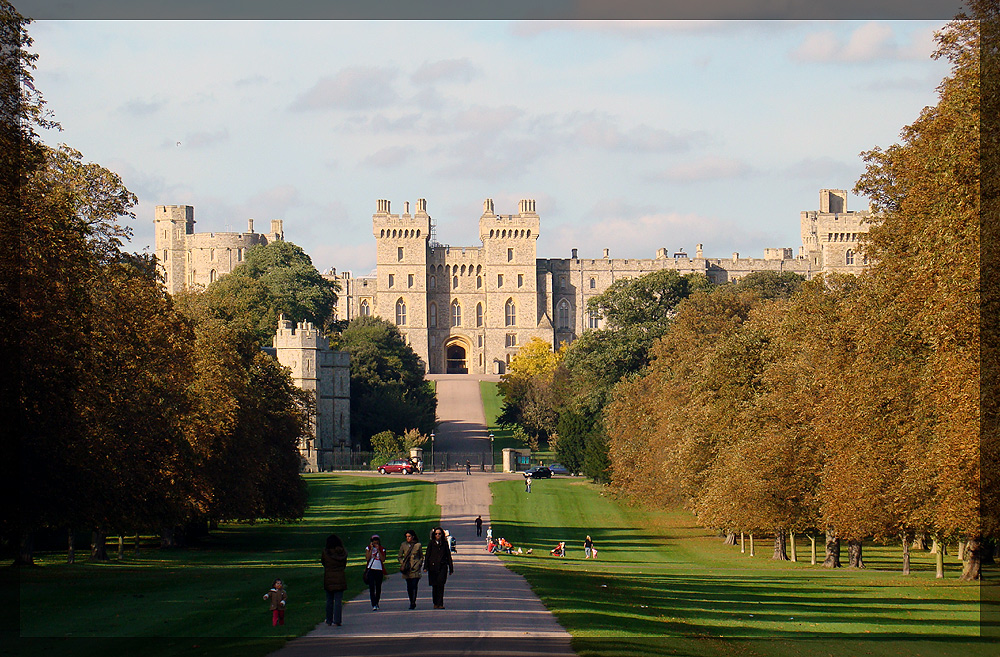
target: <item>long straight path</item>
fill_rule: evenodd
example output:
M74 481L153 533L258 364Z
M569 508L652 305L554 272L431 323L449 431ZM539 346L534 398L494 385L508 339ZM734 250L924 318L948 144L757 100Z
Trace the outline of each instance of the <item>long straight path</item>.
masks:
M372 611L366 590L345 605L343 626L328 627L321 621L311 633L292 641L274 654L278 657L362 656L371 657L478 655L573 657L569 636L531 590L525 579L504 567L498 558L484 551L484 539L476 536L474 518L482 514L485 529L489 524L490 483L513 476L488 473L441 472L423 475L437 485L437 501L441 508L441 524L457 538L457 552L453 554L455 573L449 578L445 591L445 609L433 609L426 577L421 578L417 609L409 610L404 581L392 565L403 537L382 537L390 555L390 576L384 584L379 611ZM469 400L462 404L438 404L438 419L471 426L482 413L478 380L464 378L448 384L476 388L474 398L468 390L456 392L453 398ZM479 419L479 435L485 435L485 427ZM463 439L479 440L475 433ZM428 537L420 536L421 543L426 544Z

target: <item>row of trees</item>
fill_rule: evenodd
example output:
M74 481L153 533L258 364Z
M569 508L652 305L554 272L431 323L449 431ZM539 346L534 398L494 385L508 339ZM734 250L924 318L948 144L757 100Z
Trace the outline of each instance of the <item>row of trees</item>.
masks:
M247 309L224 312L197 294L175 300L164 293L154 257L122 251L136 199L113 172L83 160L81 154L65 146L55 149L43 145L35 131L39 127L57 127L47 116L41 96L30 86L34 57L28 51L27 23L6 1L0 6L5 42L13 44L3 68L4 98L18 104L3 116L4 164L13 168L18 185L4 191L3 232L18 248L14 279L17 287L5 287L4 303L16 320L4 339L17 338L18 419L11 478L18 486L15 517L6 516L0 531L5 544L19 543L19 562L33 563L33 538L39 530L69 529L71 554L74 530L93 531L94 557L104 558L104 536L159 531L168 545L178 541L177 529L223 520L301 517L307 497L299 473L298 441L307 429L308 402L277 362L260 351L259 325Z
M861 277L830 275L807 282L756 274L736 284L716 287L690 282L686 290L666 272L627 282L593 302L609 323L609 330L588 332L566 350L528 361L547 364L539 385L532 384L531 368L515 360L504 383L508 419L557 437L556 450L567 464L651 505L686 503L704 525L725 531L774 534L776 558L784 558L788 533L818 530L827 534L829 566L839 565L839 541L851 544L852 562L860 565L862 540L902 540L904 552L916 535L968 542L963 579L978 578L984 540L997 537L995 487L983 486L983 477L995 471L995 451L980 443L980 22L957 19L939 35L936 57L948 57L954 68L939 87L940 101L902 131L902 143L862 154L868 166L855 191L871 199L875 220L861 247L872 265Z

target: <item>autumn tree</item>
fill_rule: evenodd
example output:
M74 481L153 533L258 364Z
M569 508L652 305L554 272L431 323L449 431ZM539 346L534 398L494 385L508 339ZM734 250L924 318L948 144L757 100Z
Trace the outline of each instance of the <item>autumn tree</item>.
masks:
M564 354L565 348L554 352L550 344L537 337L532 337L514 356L507 371L501 378L498 388L504 400L498 422L507 425L521 425L533 438L547 437L554 432L557 419L553 386L553 376Z
M980 522L980 183L980 22L960 18L938 33L935 58L947 58L952 64L951 74L940 84L938 105L925 108L917 120L902 130L900 144L863 153L867 168L855 190L871 198L875 221L862 248L872 265L864 289L868 320L862 341L887 359L891 367L911 372L916 401L891 416L908 448L924 457L912 465L932 487L921 513L932 522L939 536L967 540L970 554L962 579L978 579L984 530ZM994 535L998 528L989 526L987 532Z

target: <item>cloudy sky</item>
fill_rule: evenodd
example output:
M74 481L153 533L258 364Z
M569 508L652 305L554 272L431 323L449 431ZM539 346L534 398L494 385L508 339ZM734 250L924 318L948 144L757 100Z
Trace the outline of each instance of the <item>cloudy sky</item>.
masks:
M598 256L608 247L613 257L652 257L658 247L689 250L701 242L708 257L760 256L764 247L799 247L799 210L817 209L819 188L852 188L863 168L859 152L897 142L900 129L936 100L936 86L948 71L948 62L931 60L934 32L942 22L317 22L41 21L29 27L39 59L35 82L64 131L44 134L47 143L69 143L88 158L118 172L139 199L132 249L152 247L154 207L163 204L193 204L198 231L242 231L251 217L258 228L283 218L287 239L307 249L317 267L368 273L376 262L370 221L378 199L387 198L398 213L404 202L425 198L441 243L475 247L483 199L493 197L497 213L516 213L518 199L533 198L540 217L539 257ZM868 201L851 197L850 209L864 209Z

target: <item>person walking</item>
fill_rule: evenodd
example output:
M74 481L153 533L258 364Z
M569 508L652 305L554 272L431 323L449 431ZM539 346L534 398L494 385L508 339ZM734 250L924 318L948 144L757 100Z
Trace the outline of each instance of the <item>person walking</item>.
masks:
M466 460L466 473L467 475L471 475L471 464L470 460Z
M475 522L477 534L477 537L482 537L482 533L483 521L480 514L476 519Z
M401 544L398 557L400 565L400 571L406 583L407 593L409 600L409 609L412 610L416 608L417 591L423 565L424 557L421 544L418 542L416 533L412 529L406 531L404 537L405 541Z
M284 625L285 611L287 600L287 593L281 579L275 579L270 590L264 594L263 599L269 601L272 614L272 626Z
M491 541L493 537L493 534L492 525L489 525L487 529L487 541Z
M424 569L428 574L428 580L432 588L432 601L435 609L444 609L444 590L448 575L453 574L454 570L450 548L445 539L444 530L440 527L435 527L431 533L431 538L426 551L424 563Z
M381 544L379 535L375 534L371 538L370 542L365 551L366 557L366 568L367 582L369 586L370 596L373 611L378 610L381 593L382 584L386 571L385 567L386 551Z
M591 536L587 535L585 539L584 544L585 558L589 558L593 557L596 558L594 548L593 542Z
M527 476L525 478L525 489L527 493L531 493L532 477L528 476Z
M343 594L347 588L346 567L348 556L341 539L336 534L330 534L326 540L326 545L321 554L321 562L324 567L324 587L326 594L326 625L342 626L342 616Z

